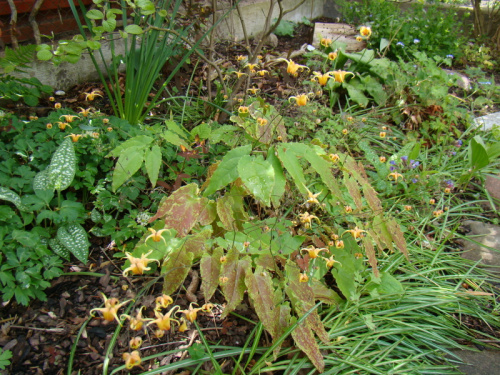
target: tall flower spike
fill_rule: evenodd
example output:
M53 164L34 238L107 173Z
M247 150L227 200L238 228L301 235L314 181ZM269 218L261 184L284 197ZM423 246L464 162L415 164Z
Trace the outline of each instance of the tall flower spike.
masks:
M167 231L167 229L163 229L156 231L156 230L152 228L148 228L148 229L151 233L152 234L146 237L145 242L147 242L149 238L152 238L154 242L158 242L163 241L166 245L166 240L162 237L162 233L165 231Z
M93 311L98 311L102 313L103 317L106 321L111 321L116 320L121 325L120 320L117 315L119 308L130 301L130 300L125 301L120 304L117 298L108 298L101 292L104 302L104 308L95 308L90 311L90 315L93 316Z
M134 257L131 253L125 252L126 257L130 262L130 266L123 271L123 277L127 277L128 272L132 272L133 275L143 275L144 271L148 271L152 268L146 266L151 262L157 262L159 265L159 261L156 259L149 259L148 257L154 250L150 250L147 254L142 254L140 258Z

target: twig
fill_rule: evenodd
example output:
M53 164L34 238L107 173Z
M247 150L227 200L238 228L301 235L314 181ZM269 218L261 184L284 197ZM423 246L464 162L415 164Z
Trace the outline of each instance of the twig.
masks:
M36 16L41 6L45 0L36 0L36 1L31 12L30 13L29 17L29 21L32 26L35 39L37 45L41 45L41 38L39 29L38 25L36 21Z
M17 9L15 5L13 0L7 0L11 10L10 31L11 40L13 48L16 49L18 48L18 43L17 38L15 35L15 31L17 23Z
M23 329L38 331L54 333L64 333L67 331L63 328L44 328L30 327L14 325L12 325L8 327L10 328Z
M186 299L190 302L197 302L197 298L195 294L198 288L199 284L199 276L196 270L191 270L190 269L189 274L192 278L190 283L186 290Z

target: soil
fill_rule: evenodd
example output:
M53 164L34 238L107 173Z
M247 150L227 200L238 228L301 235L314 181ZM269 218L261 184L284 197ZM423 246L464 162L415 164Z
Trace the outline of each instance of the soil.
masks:
M137 298L137 303L146 306L144 317L153 318L154 298L161 295L162 284L149 277L122 278L122 260L113 258L114 251L110 244L98 238L93 238L88 265L70 263L66 264L65 275L54 280L51 287L46 290L47 301L32 301L28 307L20 306L13 300L3 304L0 314L0 347L13 352L12 365L5 374L62 374L67 372L70 355L77 334L81 334L74 357L72 374L90 375L102 373L105 355L118 323L103 321L100 313L95 312L96 317L86 324L93 308L103 307L101 293L123 301L136 298L141 291L147 290L146 297ZM246 301L237 310L241 318L230 316L224 319L220 318L221 309L217 307L209 313L201 313L197 320L207 341L241 348L253 326L244 319L257 320ZM145 343L141 350L142 357L170 350L182 348L186 349L175 354L144 362L140 367L133 369L131 373L136 373L174 362L187 355L187 348L195 348L199 339L196 329L191 325L184 333L174 332L157 339L151 334L141 334ZM279 48L262 51L269 54L289 53L312 41L312 27L300 25L293 37L279 37ZM129 330L127 322L118 336L109 365L110 370L124 364L122 354L128 351L129 340L137 334ZM67 106L81 107L81 92L89 92L93 88L99 88L99 84L87 84L71 90L65 98ZM248 52L238 44L225 44L217 46L217 53L233 62L236 56ZM186 310L193 300L192 296L188 298L186 290L197 275L188 277L184 289L172 296L175 304ZM224 301L221 295L216 293L212 301L216 305L222 305ZM197 286L194 293L199 306L204 302ZM231 372L233 364L228 362L222 366L225 373ZM102 276L87 276L81 272L91 272ZM106 102L101 102L103 112L107 109ZM268 345L265 335L261 345ZM135 314L135 305L129 314ZM125 313L125 309L120 309L119 314ZM470 322L474 329L477 322Z

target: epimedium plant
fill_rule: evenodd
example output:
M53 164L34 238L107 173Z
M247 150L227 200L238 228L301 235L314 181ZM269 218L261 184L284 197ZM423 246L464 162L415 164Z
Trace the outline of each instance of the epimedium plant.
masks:
M303 315L308 313L304 324L298 324L291 334L297 344L307 355L319 371L325 367L315 336L326 343L330 340L316 311L309 312L319 300L331 306L345 298L352 301L359 300L366 283L383 294L385 290L401 290L396 280L377 269L376 248L380 251L397 249L407 255L403 234L395 219L383 213L381 204L365 176L364 168L347 155L328 154L326 145L284 142L284 128L279 116L272 116L273 106L257 101L250 108L241 110L232 120L244 128L252 143L235 147L209 168L208 178L201 188L192 183L182 187L163 199L156 214L150 220L153 225L128 257L134 259L156 260L165 278L163 292L170 295L183 283L193 265L199 262L204 299L208 302L219 286L227 301L223 316L233 311L244 298L244 291L248 290L249 299L266 330L276 340ZM280 214L276 218L255 217L253 213L272 208ZM255 211L248 208L244 202L252 199ZM330 276L335 280L335 288L327 280ZM273 117L265 124L266 115Z

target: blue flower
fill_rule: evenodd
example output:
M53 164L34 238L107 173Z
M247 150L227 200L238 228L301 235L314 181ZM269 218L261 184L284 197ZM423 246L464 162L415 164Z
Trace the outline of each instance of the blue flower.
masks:
M454 57L454 55L450 54L446 55L446 58L450 58L453 59Z
M408 156L404 155L406 156L401 156L401 160L404 162L406 162L408 160Z
M419 39L415 39L413 40L414 44L417 44L421 41Z
M455 156L456 154L455 150L454 152L453 150L451 153L452 156Z
M395 166L390 166L390 171L392 172L397 168Z
M419 161L411 160L410 163L410 167L413 169L417 168L420 164L420 162Z
M404 47L405 46L403 42L398 42L397 41L396 46L399 46Z
M417 183L418 181L418 179L417 178L413 178L411 181L413 182L411 183Z
M459 140L456 141L455 144L456 147L461 147L463 145L463 141L459 139Z
M391 160L389 163L392 165L396 165L396 161L395 160Z
M448 189L449 187L450 189L454 187L454 183L453 181L449 179L450 180L446 180L444 181Z
M486 85L491 85L491 82L490 81L486 81L484 82L478 82L479 84Z

